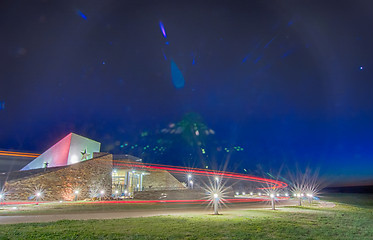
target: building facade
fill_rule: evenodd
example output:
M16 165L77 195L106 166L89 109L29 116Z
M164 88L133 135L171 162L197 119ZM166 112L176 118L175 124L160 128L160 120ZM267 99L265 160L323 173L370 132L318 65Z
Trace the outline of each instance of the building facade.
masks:
M113 198L127 198L135 196L135 193L145 191L168 190L182 190L187 188L171 174L164 170L149 170L141 159L128 155L115 155L107 153L95 152L95 149L99 151L100 143L94 141L71 133L27 165L19 171L16 171L0 174L0 185L7 200L15 200L24 201L41 199L46 201Z

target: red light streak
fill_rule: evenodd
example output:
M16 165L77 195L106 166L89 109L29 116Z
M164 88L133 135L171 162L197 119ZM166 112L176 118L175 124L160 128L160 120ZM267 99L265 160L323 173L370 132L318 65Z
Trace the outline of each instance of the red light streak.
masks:
M24 157L30 157L35 158L39 156L40 156L40 154L28 153L19 152L5 151L0 151L0 156L7 156Z
M134 167L141 168L145 168L149 170L153 169L160 170L166 170L170 172L177 173L182 173L187 171L192 174L196 175L205 176L219 176L231 179L250 181L262 183L265 183L272 186L265 188L258 188L260 189L279 188L283 188L287 187L287 184L283 182L275 180L258 177L229 172L216 171L194 168L179 167L166 165L156 164L131 163L123 161L115 160L115 165L118 166Z

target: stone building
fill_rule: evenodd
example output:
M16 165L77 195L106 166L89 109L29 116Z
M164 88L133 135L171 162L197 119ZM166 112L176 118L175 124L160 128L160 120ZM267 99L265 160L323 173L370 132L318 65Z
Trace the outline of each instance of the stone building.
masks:
M17 200L22 201L43 199L47 201L80 199L110 197L120 198L133 197L136 193L146 191L175 191L186 190L185 186L166 170L160 170L148 169L141 159L128 155L116 155L100 152L100 143L94 141L75 134L71 133L27 165L22 170L0 174L0 186L7 195L7 200Z

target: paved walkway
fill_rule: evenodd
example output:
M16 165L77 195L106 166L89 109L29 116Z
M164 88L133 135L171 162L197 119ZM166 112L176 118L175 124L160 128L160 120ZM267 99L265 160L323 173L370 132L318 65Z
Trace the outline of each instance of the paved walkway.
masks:
M121 210L114 212L112 210L105 212L81 212L70 214L38 215L10 216L0 216L0 224L28 223L39 222L49 222L61 220L77 220L100 219L118 219L122 218L145 217L155 216L170 215L191 215L212 214L212 208L201 207L197 207L178 208L152 209ZM230 208L225 208L220 211L222 214L231 212L229 211L246 210L252 208L270 208L270 205L267 203L250 203L246 204L233 204L228 207ZM294 203L288 201L284 201L276 206L294 205Z

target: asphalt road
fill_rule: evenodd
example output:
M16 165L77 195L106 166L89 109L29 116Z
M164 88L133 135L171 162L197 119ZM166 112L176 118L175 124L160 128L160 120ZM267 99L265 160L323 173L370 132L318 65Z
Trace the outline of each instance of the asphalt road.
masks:
M100 219L118 219L123 218L146 217L168 215L179 215L177 216L190 215L212 214L212 209L205 206L192 206L192 205L181 208L149 209L137 209L116 211L112 210L105 212L100 211L98 212L82 212L63 214L65 213L49 215L48 214L36 215L0 216L0 224L30 223L39 222L51 222L61 220L77 220ZM225 214L229 214L232 212L236 212L240 210L244 210L256 208L270 208L269 202L260 202L258 203L249 203L231 204L227 207L220 210L219 213ZM287 200L276 203L276 207L292 205L293 207L296 203L294 201Z

